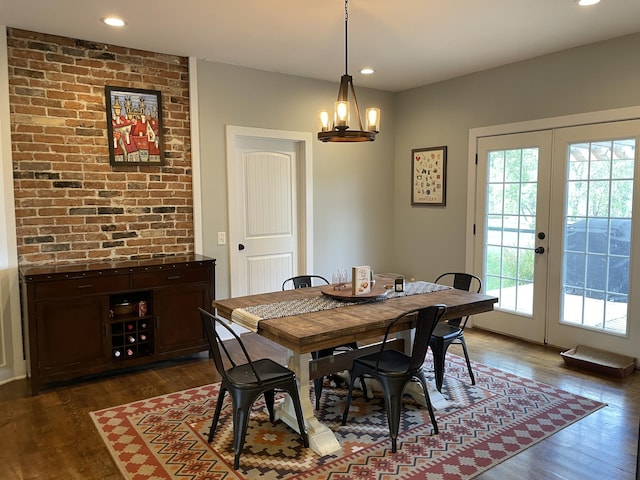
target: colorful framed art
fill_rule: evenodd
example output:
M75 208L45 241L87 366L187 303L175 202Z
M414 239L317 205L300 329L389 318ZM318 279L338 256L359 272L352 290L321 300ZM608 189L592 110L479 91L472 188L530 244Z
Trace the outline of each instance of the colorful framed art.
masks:
M161 91L147 90L123 87L105 86L105 92L110 164L114 166L144 165L151 166L160 166L164 164L164 148Z
M446 178L447 146L433 147L416 149L412 149L411 168L411 205L423 205L446 206Z

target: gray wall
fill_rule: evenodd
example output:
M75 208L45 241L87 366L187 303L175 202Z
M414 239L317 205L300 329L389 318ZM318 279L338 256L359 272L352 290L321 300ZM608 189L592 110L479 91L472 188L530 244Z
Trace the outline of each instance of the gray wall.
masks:
M218 259L216 292L217 298L227 298L229 294L229 261L228 246L220 247L216 245L217 231L228 231L228 218L225 146L225 125L307 132L313 133L314 272L330 278L335 267L347 268L359 264L368 264L378 271L391 269L393 254L393 233L392 228L394 188L394 115L393 94L358 87L356 78L354 82L360 107L377 106L381 107L381 132L374 143L342 144L323 144L315 139L319 125L318 114L320 110L332 108L338 92L339 74L335 84L200 60L197 64L198 103L200 114L199 125L201 156L204 254Z
M467 187L469 129L473 128L573 114L640 105L640 33L608 41L572 49L399 93L396 97L394 244L396 269L418 278L433 279L439 272L464 269L466 203L468 194ZM410 202L410 170L411 148L448 145L447 207L411 207Z
M426 279L434 278L441 271L464 269L469 129L478 127L640 105L640 33L616 39L576 48L395 94L359 88L355 79L360 108L376 104L382 108L382 132L374 143L345 145L313 143L315 271L328 277L336 266L346 267L361 263L369 264L377 271L391 271ZM228 229L224 129L227 124L242 126L312 132L315 138L318 111L330 107L337 94L338 74L335 84L199 60L198 67L203 203L204 254L218 258L217 296L223 299L229 295L228 247L216 247L216 232ZM412 207L410 203L410 175L411 149L441 145L448 146L447 206L443 207Z

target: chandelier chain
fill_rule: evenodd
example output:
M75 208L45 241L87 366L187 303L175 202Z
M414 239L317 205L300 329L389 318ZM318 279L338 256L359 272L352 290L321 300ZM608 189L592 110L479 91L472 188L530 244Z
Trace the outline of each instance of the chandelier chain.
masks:
M348 74L348 0L345 0L345 74Z

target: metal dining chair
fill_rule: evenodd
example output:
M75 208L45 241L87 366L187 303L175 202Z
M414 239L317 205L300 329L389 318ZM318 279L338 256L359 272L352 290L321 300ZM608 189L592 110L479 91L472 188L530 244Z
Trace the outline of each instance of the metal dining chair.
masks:
M292 285L294 289L301 288L305 288L320 285L329 285L329 281L321 275L298 275L285 280L282 285L282 290L288 290ZM358 346L356 342L353 342L339 346L323 349L319 351L315 351L311 353L313 359L331 356L337 351L342 350L357 350ZM324 381L324 377L314 378L315 409L319 410ZM366 396L366 386L364 378L361 378L361 385Z
M328 285L329 281L325 277L318 275L300 275L289 278L283 282L282 286L282 290L287 290L293 287L293 289L310 287L320 285Z
M463 350L468 370L472 385L475 385L475 380L470 361L464 336L464 332L469 316L464 316L466 317L450 319L437 325L434 330L429 345L433 353L436 384L437 391L441 392L444 378L446 352L450 345L455 344L460 344ZM473 274L457 272L442 273L433 283L452 286L457 289L471 291L479 293L482 287L481 279Z
M342 419L342 425L346 425L351 401L354 381L358 376L369 375L379 381L383 388L387 417L392 444L392 453L396 452L401 413L401 407L403 391L408 382L415 378L421 383L434 432L438 435L438 427L430 399L424 374L422 368L429 345L429 340L435 326L446 310L446 305L438 304L424 308L412 310L397 316L387 328L379 352L356 358L353 362L350 384ZM389 335L396 327L399 322L415 321L414 338L410 355L391 349L385 349Z
M305 447L309 447L297 386L295 372L269 359L252 360L240 338L224 321L204 310L199 308L201 318L215 366L222 379L214 414L208 436L208 443L212 441L220 415L226 393L230 392L233 408L233 429L234 469L238 470L240 456L243 449L251 408L256 398L263 394L271 422L275 421L274 405L276 389L283 390L290 395L296 414L299 431ZM240 348L246 363L237 364L217 330L217 327L223 328L232 335Z

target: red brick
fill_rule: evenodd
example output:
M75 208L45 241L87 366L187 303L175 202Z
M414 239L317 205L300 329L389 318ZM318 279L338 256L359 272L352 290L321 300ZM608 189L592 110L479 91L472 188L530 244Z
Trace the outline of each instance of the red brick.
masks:
M78 47L90 42L8 28L9 85L13 160L19 257L20 264L112 258L147 257L160 254L193 252L192 187L191 183L188 58L96 43L96 47L116 56L114 60L91 58L97 51ZM162 91L165 107L163 113L167 123L164 134L168 153L165 166L139 166L113 167L109 166L104 91L105 84ZM70 245L71 251L43 251L39 245L26 245L20 240L26 236L35 237L45 235L55 236L55 243ZM125 215L67 215L69 207L125 207ZM123 240L126 247L103 248L103 242L110 242L112 231L124 232L134 230L140 237ZM53 181L76 182L83 188L53 188ZM176 213L152 214L151 209L160 205L176 208ZM105 224L113 228L103 232Z

